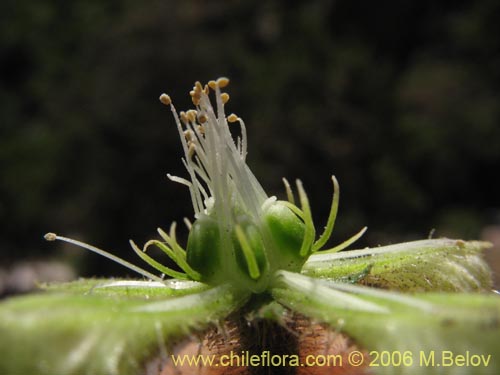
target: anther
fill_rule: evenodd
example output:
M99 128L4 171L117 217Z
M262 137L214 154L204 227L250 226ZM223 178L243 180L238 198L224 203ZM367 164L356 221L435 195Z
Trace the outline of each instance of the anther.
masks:
M233 113L234 114L230 114L227 118L227 120L229 123L233 123L238 121L239 119L239 117Z
M205 127L202 125L198 125L197 130L198 130L200 134L204 135L205 133Z
M55 241L57 239L57 235L54 233L50 232L44 235L44 239L48 241Z
M166 94L164 93L160 95L159 99L162 104L166 105L170 105L171 103L171 98Z
M191 130L185 130L183 133L185 137L185 138L189 143L193 138L193 134Z
M196 120L197 111L195 110L188 110L186 114L189 121L191 122L195 122Z
M222 88L226 87L229 83L229 79L225 77L220 77L222 78L218 78L216 82L219 87Z
M193 90L190 91L190 95L193 103L195 106L198 106L200 102L201 97L201 93L198 91L196 87L194 87Z
M188 123L188 118L185 112L183 111L182 110L179 114L182 122L186 124Z
M194 90L198 93L200 93L202 90L203 89L201 83L198 81L195 82Z
M200 97L202 92L202 87L200 83L198 82L196 82L196 84L193 88L192 92L193 92L195 96Z
M217 86L217 83L214 81L212 80L208 82L208 86L213 90L215 90Z
M224 93L221 94L221 99L224 104L226 104L229 100L230 96L228 95L230 94Z

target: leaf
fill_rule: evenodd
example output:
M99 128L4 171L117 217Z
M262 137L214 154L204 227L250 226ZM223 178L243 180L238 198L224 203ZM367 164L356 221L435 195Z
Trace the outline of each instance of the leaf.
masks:
M444 367L439 365L448 364L444 356L450 353L454 356L467 354L481 356L487 363L473 368L475 374L497 374L500 369L500 297L491 294L432 293L410 295L347 284L341 284L281 271L272 292L275 299L285 306L320 322L328 323L346 333L370 351L383 351L403 353L408 350L413 361L410 366L371 368L382 374L456 374L471 373L471 367L448 366ZM424 361L434 356L434 367Z
M161 282L124 279L106 279L92 278L90 279L80 279L76 281L61 283L50 283L40 285L40 288L45 291L77 294L89 294L113 297L136 298L149 300L157 298L161 299L185 295L206 290L210 287L205 284L193 281L173 279L166 279Z
M359 282L363 284L386 289L394 289L408 291L445 291L449 292L482 291L491 290L492 286L490 270L481 257L481 252L492 245L486 242L443 239L435 239L410 242L368 249L347 251L330 254L323 254L319 253L310 257L303 267L302 273L309 276L344 281Z
M64 292L64 286L53 286L49 292L9 299L0 305L0 351L1 355L0 374L45 374L49 375L92 374L136 374L143 370L144 362L149 358L167 352L166 343L172 343L177 337L188 334L194 329L201 329L220 320L245 302L247 296L237 293L228 284L199 292L199 286L189 290L190 294L182 296L173 296L180 292L172 287L148 287L140 283L137 291L134 286L117 286L99 287L99 282L84 280L67 285L69 292ZM79 293L86 288L86 294Z

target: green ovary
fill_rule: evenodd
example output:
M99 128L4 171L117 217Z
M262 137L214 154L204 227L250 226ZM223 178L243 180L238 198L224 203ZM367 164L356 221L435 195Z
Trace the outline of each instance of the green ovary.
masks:
M222 265L221 260L221 245L219 228L217 221L205 215L195 221L190 231L187 244L186 259L187 263L195 270L201 274L201 281L213 284L219 284L216 280L220 278Z
M297 271L301 269L308 256L301 256L300 251L304 238L305 226L302 220L283 204L276 202L266 209L257 223L250 215L242 214L235 215L230 235L226 241L222 238L220 229L216 220L207 215L203 215L195 221L189 235L186 258L188 264L201 274L201 281L214 285L230 282L255 293L264 291L273 273L279 270Z
M304 257L300 255L300 250L304 239L305 231L305 223L287 207L278 202L269 207L264 214L264 223L267 227L271 235L274 246L275 256L275 265L274 270L280 270L299 271L307 259L309 254Z

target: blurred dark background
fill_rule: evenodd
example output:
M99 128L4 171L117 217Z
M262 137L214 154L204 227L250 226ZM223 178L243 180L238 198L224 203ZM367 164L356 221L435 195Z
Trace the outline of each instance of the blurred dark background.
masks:
M76 265L78 275L122 275L131 273L105 259L81 250L43 241L43 233L52 231L92 243L139 264L127 243L130 237L140 243L156 236L156 227L168 228L171 221L193 216L187 189L166 180L166 172L185 176L180 159L181 149L171 114L158 100L159 93L169 92L179 110L190 106L188 91L195 80L205 81L222 76L231 77L229 109L244 118L249 132L249 164L269 194L284 198L281 177L302 179L308 192L318 228L326 221L331 197L330 175L335 173L341 184L341 208L333 243L342 241L366 224L370 230L356 246L376 245L427 238L433 229L435 237L446 236L468 239L500 238L500 199L497 192L500 161L500 42L500 2L493 0L472 1L390 1L316 0L302 1L102 0L2 0L0 7L0 259L5 273L21 261L49 259ZM491 262L498 250L489 251Z

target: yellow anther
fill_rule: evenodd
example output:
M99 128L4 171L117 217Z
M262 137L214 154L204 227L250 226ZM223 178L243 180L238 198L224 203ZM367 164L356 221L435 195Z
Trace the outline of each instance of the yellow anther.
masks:
M208 86L213 90L215 90L217 86L217 83L214 81L212 80L208 82Z
M203 89L203 91L207 96L209 93L209 86L207 85L205 85Z
M45 240L50 241L55 241L57 239L57 235L54 233L50 232L44 235Z
M239 118L238 117L238 116L233 113L234 114L230 114L227 118L227 120L230 124L231 123L237 122Z
M225 77L220 77L222 78L218 78L216 84L221 88L222 88L226 87L229 83L229 79Z
M205 133L205 127L202 125L198 125L197 130L198 130L200 134L204 135Z
M201 93L197 88L197 86L196 86L190 91L190 95L192 99L193 104L196 106L198 106L200 102L201 97Z
M195 82L194 90L198 93L202 91L203 89L201 83L198 81Z
M186 124L188 123L188 118L185 112L183 111L182 110L179 114L180 117L182 122Z
M193 138L193 134L191 130L187 130L183 132L184 135L186 140L189 142L191 142Z
M225 105L228 102L230 97L229 94L225 93L222 93L221 96L222 101Z
M191 122L195 122L196 120L197 115L197 111L195 110L188 110L186 115L187 115L188 120Z
M162 104L166 105L170 105L171 103L171 98L166 94L164 93L160 95L159 100L160 100Z

